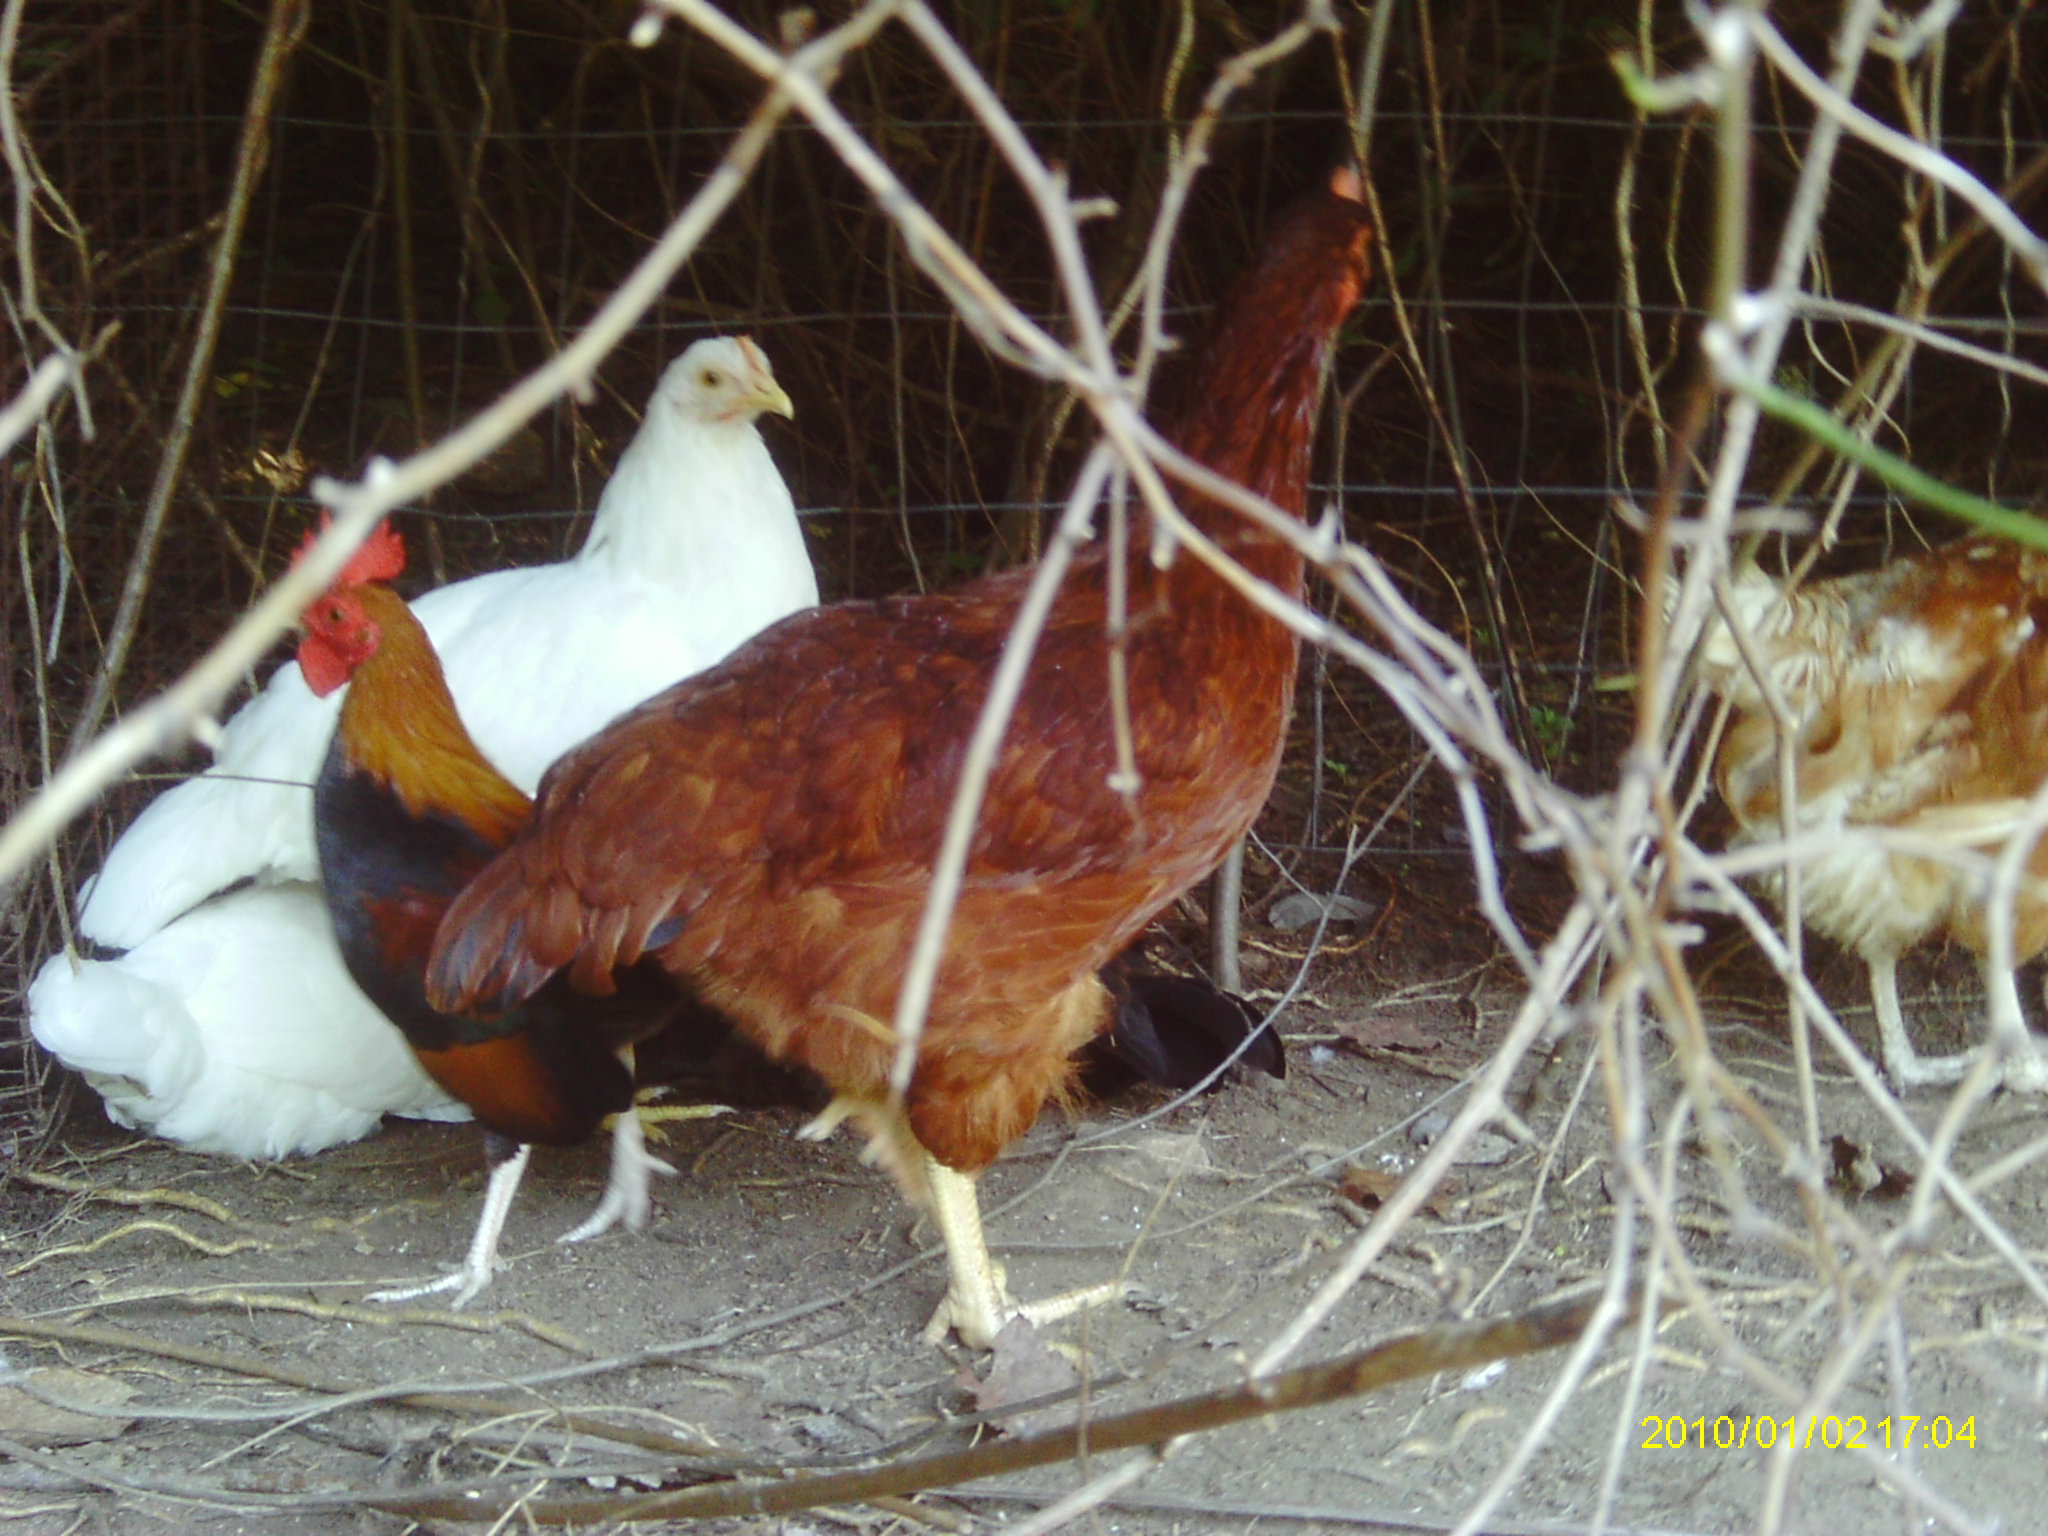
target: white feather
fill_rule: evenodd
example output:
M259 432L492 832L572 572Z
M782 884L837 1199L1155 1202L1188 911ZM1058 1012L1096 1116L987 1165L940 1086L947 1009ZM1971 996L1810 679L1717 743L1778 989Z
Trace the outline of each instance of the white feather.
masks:
M490 761L529 794L557 756L648 696L714 663L767 624L817 601L817 587L790 495L754 424L762 410L790 411L763 354L744 337L698 341L668 368L603 494L585 547L569 562L490 573L428 593L412 604L440 655L464 722ZM82 894L79 927L88 939L131 956L89 967L92 984L61 985L47 966L31 1001L33 1032L65 1062L108 1078L148 1081L148 1092L120 1097L117 1114L177 1139L234 1151L276 1138L257 1124L296 1122L284 1106L248 1104L249 1135L232 1128L235 1089L208 1087L195 1064L304 1046L303 1070L276 1070L268 1081L302 1083L319 1100L328 1063L361 1038L360 999L337 969L354 1007L332 1000L329 973L291 959L304 927L293 909L287 934L250 937L276 911L270 903L242 904L238 886L319 880L310 795L338 716L341 694L316 699L292 662L227 722L213 768L159 796L125 832ZM117 1028L103 1000L115 994L123 966L156 990L146 1024ZM367 1132L380 1105L365 1102L358 1128L296 1137L300 1151ZM159 947L142 972L141 945L196 921L177 945ZM222 979L239 976L247 1002L236 1007ZM182 1044L171 1039L183 1027L204 1036ZM208 950L231 940L240 954Z
M443 1094L423 1073L401 1035L358 991L346 973L318 887L296 883L245 888L201 907L114 961L80 961L62 952L48 959L28 991L30 1025L38 1043L87 1077L118 1124L143 1128L203 1150L266 1158L314 1150L368 1134L386 1113L437 1119L467 1119L469 1111Z
M753 422L770 399L786 403L757 347L741 338L697 342L669 367L603 495L584 550L569 562L488 573L426 594L412 604L440 655L463 720L487 758L529 794L553 759L650 694L714 663L768 623L817 601L816 585L791 498ZM80 931L102 946L128 949L213 894L243 880L318 879L310 796L346 690L318 700L292 662L229 721L212 770L159 796L120 838L82 898Z

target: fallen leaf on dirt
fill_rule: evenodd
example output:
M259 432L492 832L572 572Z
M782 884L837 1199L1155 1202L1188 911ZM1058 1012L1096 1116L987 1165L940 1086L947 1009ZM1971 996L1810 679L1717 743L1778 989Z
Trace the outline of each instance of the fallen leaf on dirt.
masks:
M1403 1174L1354 1163L1347 1165L1338 1182L1337 1191L1340 1196L1367 1210L1377 1210L1403 1182ZM1452 1204L1464 1194L1463 1180L1446 1179L1423 1202L1423 1209L1438 1219L1450 1219Z
M1903 1170L1880 1161L1868 1145L1842 1135L1836 1135L1831 1139L1832 1177L1837 1183L1862 1195L1894 1199L1903 1197L1911 1190L1911 1179Z
M1339 1026L1340 1043L1360 1052L1379 1050L1435 1051L1443 1044L1441 1033L1427 1028L1411 1016L1396 1014L1378 1014L1347 1021Z
M1338 1182L1338 1194L1367 1209L1377 1209L1398 1187L1401 1181L1399 1174L1353 1163L1346 1166Z
M69 1403L116 1410L135 1396L134 1389L112 1378L63 1367L51 1367L22 1372L0 1388L0 1434L36 1446L73 1445L116 1438L134 1423L134 1419L73 1411L58 1404Z
M1338 1046L1362 1057L1393 1060L1405 1066L1437 1076L1455 1078L1463 1075L1478 1059L1463 1031L1452 1040L1454 1027L1447 1020L1431 1015L1391 1010L1360 1016L1338 1023Z
M1364 922L1372 915L1373 908L1357 899L1341 895L1324 897L1297 891L1276 900L1268 910L1268 924L1280 932L1292 932L1307 928L1321 921L1327 909L1330 925Z
M1024 1435L1052 1429L1073 1422L1078 1405L1071 1401L1023 1413L1002 1414L1003 1407L1076 1387L1080 1378L1070 1361L1052 1349L1029 1321L1019 1316L1005 1325L995 1339L992 1359L985 1376L977 1380L963 1370L963 1382L974 1394L976 1407L1006 1433Z

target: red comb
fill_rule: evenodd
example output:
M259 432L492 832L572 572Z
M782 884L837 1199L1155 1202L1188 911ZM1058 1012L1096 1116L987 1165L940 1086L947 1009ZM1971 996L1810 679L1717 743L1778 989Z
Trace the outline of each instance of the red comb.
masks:
M405 570L406 554L402 538L388 522L380 522L349 560L336 580L337 588L391 581ZM299 551L301 559L332 522L331 515L323 514L319 530L308 534Z

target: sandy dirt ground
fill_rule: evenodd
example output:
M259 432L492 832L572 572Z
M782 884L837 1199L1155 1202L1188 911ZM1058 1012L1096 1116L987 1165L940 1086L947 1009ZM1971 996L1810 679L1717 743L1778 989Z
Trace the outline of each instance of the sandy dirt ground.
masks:
M368 1289L432 1274L465 1247L482 1181L475 1130L405 1123L317 1157L259 1166L193 1154L108 1127L90 1101L64 1127L57 1150L2 1185L12 1382L0 1396L0 1519L24 1533L400 1531L408 1520L332 1504L333 1495L482 1481L492 1496L685 1486L711 1469L840 1467L964 1446L988 1357L918 1339L943 1280L932 1237L848 1138L799 1142L796 1113L750 1113L674 1126L652 1228L559 1247L602 1187L604 1148L539 1154L513 1214L498 1279L469 1309L364 1303ZM1098 1416L1242 1383L1248 1360L1294 1316L1426 1144L1519 1001L1485 968L1431 983L1336 975L1289 1011L1292 1069L1158 1114L1160 1095L1045 1119L984 1181L992 1240L1026 1299L1120 1276L1129 1298L1047 1330L1077 1364L1083 1414ZM1778 1509L1789 1532L1926 1530L1911 1486L2000 1531L2048 1530L2048 1323L1984 1233L1936 1201L1891 1330L1812 1426L1683 1312L1663 1319L1640 1352L1610 1344L1570 1395L1485 1531L1584 1531L1611 1475L1613 1531L1749 1532ZM1095 1531L1448 1530L1502 1470L1548 1401L1567 1356L1554 1351L1198 1435L1087 1518ZM1305 1364L1457 1318L1506 1314L1601 1279L1617 1239L1608 1119L1584 1043L1568 1038L1522 1111L1534 1142L1488 1133L1295 1358ZM1842 1339L1837 1283L1777 1236L1800 1221L1795 1190L1757 1137L1729 1126L1746 1208L1679 1117L1676 1068L1652 1060L1652 1138L1673 1128L1671 1222L1737 1338L1806 1384ZM1115 1462L1045 1467L881 1507L865 1503L723 1523L796 1535L845 1528L987 1530L1060 1496ZM1784 1033L1733 979L1712 991L1716 1049L1774 1112L1794 1112ZM1845 1079L1821 1074L1823 1128L1882 1174L1904 1162L1898 1139ZM2039 1264L2048 1228L2048 1181L2035 1166L1980 1189L1988 1215ZM1981 1170L2040 1133L2039 1106L1994 1099L1961 1133L1955 1164ZM1853 1203L1858 1224L1882 1241L1903 1229L1911 1203L1882 1182ZM1759 1450L1757 1439L1790 1417L1802 1446L1796 1458ZM1061 1365L1004 1354L1028 1385ZM1942 1108L1934 1098L1908 1106L1925 1127ZM467 1405L401 1394L474 1391ZM58 1416L49 1399L99 1407Z

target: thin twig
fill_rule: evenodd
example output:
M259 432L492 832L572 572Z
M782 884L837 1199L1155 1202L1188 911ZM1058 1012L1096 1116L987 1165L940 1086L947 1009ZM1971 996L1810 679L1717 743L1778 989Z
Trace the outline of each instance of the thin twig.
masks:
M79 761L107 714L137 634L171 500L179 484L203 404L210 395L215 354L240 251L248 213L267 163L272 116L285 83L287 67L311 20L309 0L272 0L243 118L231 188L217 235L186 369L136 537L136 543L100 667L73 727L65 757L66 765ZM0 859L0 889L5 889L6 864Z
M1601 1304L1584 1299L1551 1303L1504 1319L1446 1325L1393 1340L1334 1362L1308 1367L1250 1385L1188 1398L1027 1437L1008 1439L869 1470L620 1498L582 1497L532 1501L521 1513L540 1524L772 1514L947 1486L1071 1459L1084 1445L1092 1455L1153 1444L1227 1424L1376 1391L1394 1383L1556 1347L1579 1338ZM495 1513L487 1502L456 1495L427 1497L367 1495L364 1503L416 1519L480 1519Z

